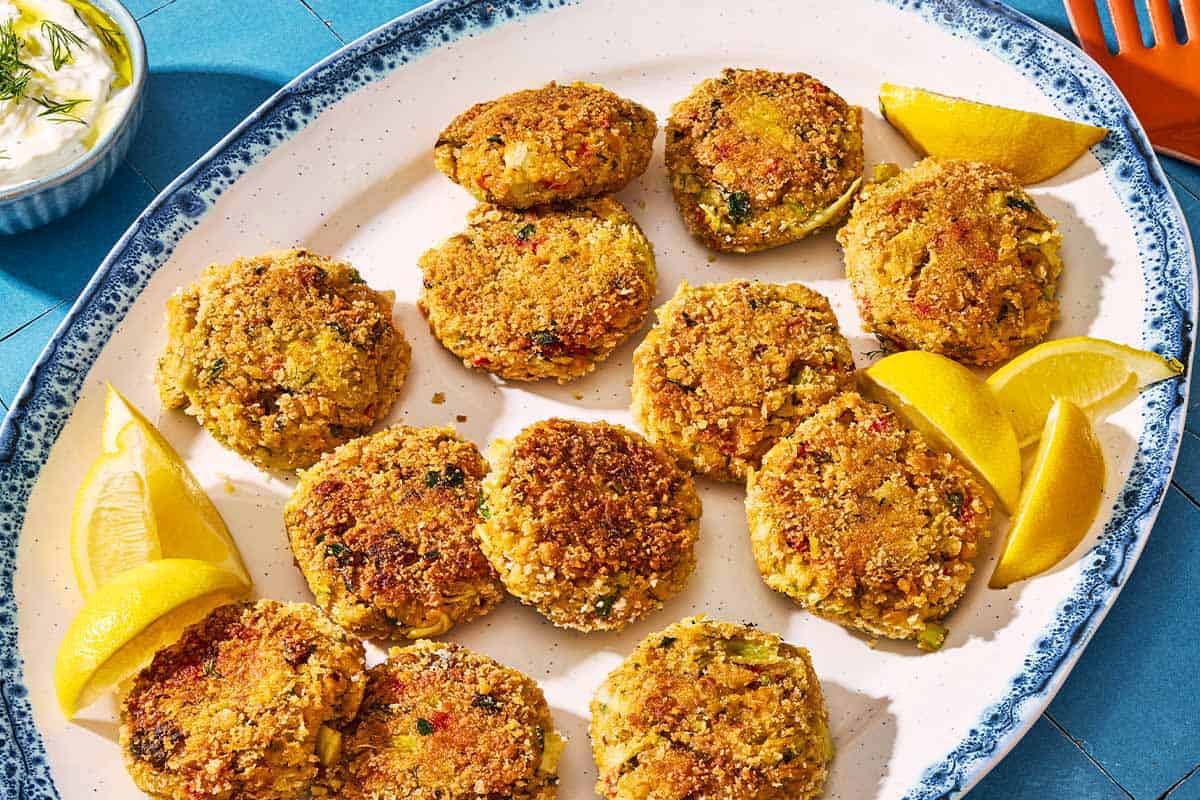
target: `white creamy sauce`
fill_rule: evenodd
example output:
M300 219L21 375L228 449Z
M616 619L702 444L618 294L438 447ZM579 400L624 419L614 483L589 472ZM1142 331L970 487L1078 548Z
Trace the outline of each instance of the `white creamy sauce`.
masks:
M0 29L9 24L22 42L18 59L31 69L28 82L21 97L0 100L0 191L53 173L80 158L119 117L130 101L130 87L121 85L115 66L98 35L62 0L0 0ZM70 53L55 69L52 44L42 22L57 23L83 42L69 40L65 52L60 43L59 53ZM81 100L65 113L54 113L38 100L60 103Z

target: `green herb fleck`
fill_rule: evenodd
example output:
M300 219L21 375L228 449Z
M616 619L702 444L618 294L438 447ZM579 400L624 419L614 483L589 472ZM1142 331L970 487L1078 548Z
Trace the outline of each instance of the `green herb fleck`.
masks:
M552 347L561 344L561 340L556 333L548 329L534 330L529 335L534 344L540 347Z
M480 517L485 520L489 519L491 515L491 511L484 494L481 491L478 497L477 504L477 511Z
M444 486L450 488L459 488L465 483L465 474L461 468L455 465L446 465L442 471L432 470L427 471L425 478L426 487L435 488L439 486Z
M86 47L84 40L71 30L58 23L51 20L45 20L40 24L40 29L50 45L52 65L55 70L60 69L64 64L73 60L72 47Z
M660 641L658 647L662 649L669 649L677 642L677 637L671 636L664 636Z
M942 625L932 622L925 625L918 637L918 647L922 650L929 652L938 651L944 643L948 630Z
M210 654L203 659L203 672L204 676L212 678L220 678L224 677L217 667L217 658L216 654Z
M471 703L472 707L480 708L489 714L495 714L500 712L500 703L492 694L476 693Z
M1020 209L1029 212L1035 212L1036 210L1035 206L1029 202L1017 196L1007 196L1005 202L1008 207Z
M416 722L416 728L418 735L425 736L431 735L434 731L434 727L431 722L423 718L418 718Z
M728 197L727 204L729 217L736 224L742 223L749 219L751 215L751 211L749 195L745 192L733 192Z
M325 546L325 558L334 558L337 562L339 566L347 566L352 562L354 555L354 551L346 545L339 543L332 543Z
M530 223L524 225L517 231L516 236L518 240L524 242L529 241L530 237L534 234L536 229L534 225Z
M958 491L947 492L946 499L952 510L955 516L960 516L961 514L965 499L963 493Z
M606 618L610 615L614 605L619 597L621 592L619 588L611 594L598 599L595 604L595 616L602 618Z
M226 364L225 360L222 358L217 358L208 369L206 379L206 383L211 384L220 376L225 368Z
M504 145L504 140L499 134L493 134L487 137L487 142L498 145Z
M356 269L351 269L348 277L350 284L364 284L367 282Z
M423 557L425 560L430 562L438 560L440 557L440 551L436 550L431 550L424 553Z

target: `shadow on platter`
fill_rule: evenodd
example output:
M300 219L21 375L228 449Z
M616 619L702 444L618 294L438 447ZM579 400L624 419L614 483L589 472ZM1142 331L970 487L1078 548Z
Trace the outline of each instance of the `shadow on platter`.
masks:
M875 796L886 780L897 734L897 717L890 711L891 701L885 697L878 697L848 688L822 675L819 656L814 656L829 714L830 731L834 744L834 757L830 770L829 787L844 786L852 789L852 795L834 791L828 794L829 800L840 798L848 800ZM853 765L853 777L840 778L841 765Z

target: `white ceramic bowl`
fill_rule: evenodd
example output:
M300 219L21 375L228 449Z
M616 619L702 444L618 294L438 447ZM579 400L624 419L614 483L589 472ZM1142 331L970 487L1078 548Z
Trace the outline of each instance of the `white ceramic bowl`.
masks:
M117 0L89 0L116 23L127 42L131 58L132 73L131 84L132 98L121 118L80 158L57 171L40 178L0 191L0 234L14 234L40 227L65 216L82 206L107 183L126 154L141 121L147 62L144 40L134 16Z

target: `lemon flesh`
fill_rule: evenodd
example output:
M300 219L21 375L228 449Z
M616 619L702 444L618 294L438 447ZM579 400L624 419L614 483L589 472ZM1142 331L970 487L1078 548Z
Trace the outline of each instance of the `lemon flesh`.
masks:
M1092 415L1110 411L1130 401L1142 387L1183 374L1184 366L1178 360L1104 340L1087 337L1073 337L1044 343L1025 352L994 373L987 381L1010 419L1021 447L1025 447L1037 441L1055 398L1065 398Z
M989 581L989 587L999 589L1049 570L1074 550L1089 530L1098 513L1104 494L1105 466L1101 448L1095 437L1087 413L1069 401L1060 399L1054 403L1046 420L1045 429L1008 535L1002 555Z
M1106 129L1036 113L985 104L914 88L885 83L881 86L879 98L882 115L923 155L985 162L1012 171L1023 184L1038 183L1061 172L1108 133Z
M1015 509L1021 488L1021 458L1016 436L1007 417L985 382L969 369L946 357L922 351L906 351L884 357L864 372L866 394L890 406L934 444L949 450L971 467L991 489L1009 514Z
M77 582L85 597L125 569L159 558L192 558L211 562L237 575L249 586L250 578L225 523L184 462L157 429L110 384L107 391L102 436L103 453L88 472L78 492L72 514L71 547Z
M159 649L176 641L184 628L204 618L213 609L247 594L248 586L241 576L202 560L169 558L146 562L119 573L89 596L68 629L56 656L55 685L59 705L68 719L145 666Z

